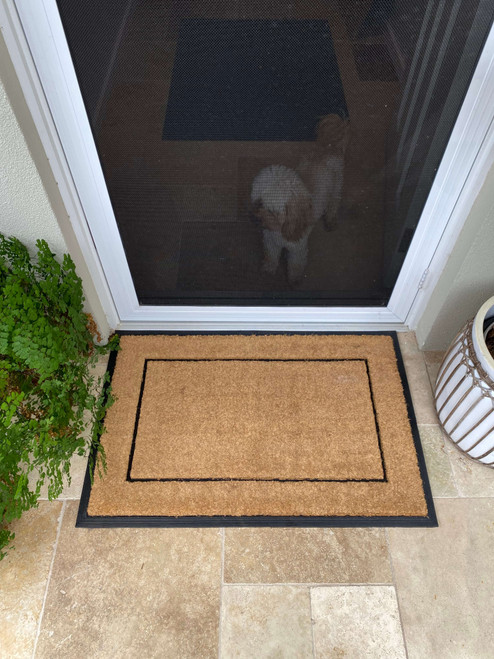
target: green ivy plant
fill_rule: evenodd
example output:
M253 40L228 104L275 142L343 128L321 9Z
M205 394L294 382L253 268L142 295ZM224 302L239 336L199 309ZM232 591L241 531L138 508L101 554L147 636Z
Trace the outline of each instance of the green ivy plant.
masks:
M114 337L103 347L96 342L100 340L94 320L83 309L84 298L81 280L69 255L64 255L62 263L58 262L44 240L37 241L37 255L32 258L27 249L19 240L0 235L0 560L15 536L7 526L25 511L37 506L42 484L47 483L49 499L53 499L60 495L66 478L70 484L70 461L72 456L90 454L101 476L106 467L103 450L98 439L103 430L104 414L113 401L108 382L105 396L101 396L101 388L108 378L95 377L92 369L99 357L118 347L118 337Z

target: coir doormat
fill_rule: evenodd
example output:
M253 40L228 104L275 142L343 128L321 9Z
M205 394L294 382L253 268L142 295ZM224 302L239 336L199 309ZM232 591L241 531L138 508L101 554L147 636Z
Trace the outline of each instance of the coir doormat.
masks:
M78 526L291 525L309 526L378 525L434 526L436 522L425 466L396 335L392 334L268 334L122 335L120 352L111 356L112 384L117 401L108 411L102 440L108 463L108 474L91 482L87 473L78 520Z
M188 140L207 141L214 140L311 141L315 139L315 128L321 116L332 113L347 115L344 92L333 44L329 23L323 20L259 20L185 19L181 21L163 132L163 140Z

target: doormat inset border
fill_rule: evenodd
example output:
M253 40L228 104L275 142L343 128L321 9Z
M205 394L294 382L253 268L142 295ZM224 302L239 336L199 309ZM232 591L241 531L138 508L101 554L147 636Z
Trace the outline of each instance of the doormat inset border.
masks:
M91 493L91 481L88 468L85 479L77 523L81 527L159 527L222 526L298 526L302 527L383 526L437 526L437 522L422 449L396 332L342 333L281 333L243 332L239 333L225 332L175 332L145 333L121 332L120 336L219 337L240 336L247 337L305 337L363 337L390 337L397 368L403 389L403 396L407 411L424 501L424 514L400 515L273 515L184 515L180 516L162 515L91 515L88 511ZM126 481L129 487L140 487L148 483L189 483L211 481L231 481L235 478L161 478L159 473L150 478L140 478L141 474L133 476L132 471L148 366L159 361L174 364L181 362L214 362L221 368L221 362L299 362L312 363L350 361L364 364L368 383L382 470L382 474L376 474L379 478L317 479L260 479L285 483L313 482L317 484L353 485L389 483L379 425L379 417L372 384L369 361L361 355L351 358L332 357L322 358L315 356L302 359L277 355L272 358L226 358L222 356L211 358L182 358L154 355L144 361L137 409L134 408L134 426L131 446L126 458ZM117 353L111 353L108 370L112 378L117 360Z
M141 387L136 414L132 443L129 455L129 463L127 473L127 482L242 482L250 481L255 482L267 481L274 482L387 482L386 468L382 451L380 433L369 370L368 360L364 359L302 359L216 359L160 359L145 359L141 382ZM380 458L380 466L382 470L382 476L378 478L294 478L243 478L230 477L216 478L212 477L204 478L188 478L184 477L168 478L153 477L141 478L132 476L132 471L141 415L141 407L145 389L149 363L163 362L172 363L185 363L189 362L200 363L224 363L239 362L257 362L280 363L301 362L305 365L318 363L345 362L358 362L364 364L368 383L378 447Z

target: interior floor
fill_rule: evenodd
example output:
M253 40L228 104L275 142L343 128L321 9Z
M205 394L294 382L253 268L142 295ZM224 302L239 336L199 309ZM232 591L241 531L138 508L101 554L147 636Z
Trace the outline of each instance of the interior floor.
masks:
M254 297L267 300L334 299L346 303L385 303L387 294L383 284L383 244L388 130L398 104L401 86L387 51L385 34L359 38L359 29L371 3L342 3L317 0L210 1L188 0L136 0L116 51L112 77L94 124L96 140L115 213L137 292L142 303L159 303L167 300ZM204 19L323 20L329 23L350 120L350 139L346 154L343 199L334 230L328 232L320 221L310 234L308 259L303 278L295 284L289 284L284 257L274 275L261 271L263 252L261 227L252 220L250 197L253 179L262 168L275 164L295 168L311 147L311 141L176 141L162 139L181 20L195 17Z

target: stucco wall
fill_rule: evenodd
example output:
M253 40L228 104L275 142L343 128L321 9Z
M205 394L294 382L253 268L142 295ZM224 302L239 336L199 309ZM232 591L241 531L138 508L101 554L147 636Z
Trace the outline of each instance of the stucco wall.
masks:
M45 238L56 253L61 254L67 251L67 247L37 170L9 101L2 79L0 79L0 231L6 235L16 236L30 247L34 247L36 239Z
M428 350L440 350L446 348L456 333L468 318L473 317L483 302L494 294L494 167L488 174L443 272L416 330L419 344Z

